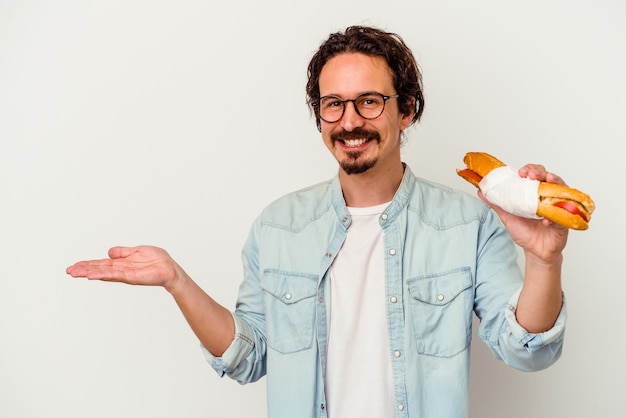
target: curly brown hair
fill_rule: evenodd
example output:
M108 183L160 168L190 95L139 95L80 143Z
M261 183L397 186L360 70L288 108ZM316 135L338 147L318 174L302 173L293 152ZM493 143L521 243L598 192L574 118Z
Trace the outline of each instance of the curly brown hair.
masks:
M318 106L320 97L319 78L323 67L332 57L344 53L360 53L371 56L383 57L392 71L394 88L399 96L398 102L400 112L406 115L414 110L412 124L419 120L423 112L424 102L421 72L411 51L400 36L377 28L365 26L350 26L343 32L338 32L331 34L314 55L309 64L307 72L308 76L308 81L306 86L307 102L310 108L315 115L317 127L321 132L321 125ZM414 109L410 109L414 98Z

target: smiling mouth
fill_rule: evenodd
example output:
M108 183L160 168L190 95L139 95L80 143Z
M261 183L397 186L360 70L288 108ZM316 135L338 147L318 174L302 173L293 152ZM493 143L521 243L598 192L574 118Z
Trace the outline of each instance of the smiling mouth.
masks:
M339 142L346 148L353 148L355 149L363 146L372 140L380 142L380 134L373 130L359 129L355 129L351 131L346 131L336 132L330 135L333 142Z
M364 144L368 141L368 139L362 138L360 139L347 139L342 141L345 146L350 147L358 147Z

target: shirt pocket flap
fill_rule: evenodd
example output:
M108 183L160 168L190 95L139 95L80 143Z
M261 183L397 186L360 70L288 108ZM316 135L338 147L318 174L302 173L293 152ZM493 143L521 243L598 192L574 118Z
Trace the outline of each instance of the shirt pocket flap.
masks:
M305 299L316 296L317 290L317 276L299 275L271 272L265 272L260 283L263 290L276 298L286 304L293 304Z
M460 294L472 286L472 282L470 268L429 276L421 277L416 277L408 282L409 292L413 298L432 305L442 306L451 302Z

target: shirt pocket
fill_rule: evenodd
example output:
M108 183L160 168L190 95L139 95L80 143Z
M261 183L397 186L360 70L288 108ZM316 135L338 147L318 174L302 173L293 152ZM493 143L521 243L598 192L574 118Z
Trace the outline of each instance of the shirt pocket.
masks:
M267 345L280 353L290 353L310 348L313 342L315 314L315 297L317 293L318 276L305 274L275 271L265 271L260 282L261 287L264 292L265 311L267 332Z
M408 280L409 300L411 315L418 353L438 357L450 357L466 349L471 342L473 302L473 285L470 268L463 268L432 275L415 277Z

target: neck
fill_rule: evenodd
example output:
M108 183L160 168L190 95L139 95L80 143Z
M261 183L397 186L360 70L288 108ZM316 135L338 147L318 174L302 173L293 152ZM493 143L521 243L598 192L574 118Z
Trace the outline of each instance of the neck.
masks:
M402 180L404 172L404 167L401 162L393 166L378 170L374 167L364 173L349 175L340 169L339 178L344 198L347 206L354 207L367 207L382 204L392 200Z

